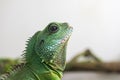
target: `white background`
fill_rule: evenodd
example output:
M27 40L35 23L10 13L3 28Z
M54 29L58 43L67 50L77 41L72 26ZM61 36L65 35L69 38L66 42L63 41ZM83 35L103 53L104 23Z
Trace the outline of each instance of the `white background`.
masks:
M80 52L84 51L84 50L89 48L95 55L99 56L102 60L107 61L113 61L120 60L120 0L0 0L0 57L8 57L15 58L20 56L25 48L25 41L37 31L40 30L44 29L49 22L57 21L58 22L68 22L74 29L72 36L69 42L67 54L67 60L68 60L75 55Z

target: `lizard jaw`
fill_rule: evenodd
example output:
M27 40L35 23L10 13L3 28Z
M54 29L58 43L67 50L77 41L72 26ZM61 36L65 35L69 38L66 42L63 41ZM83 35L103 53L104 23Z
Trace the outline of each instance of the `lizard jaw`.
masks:
M67 35L61 40L60 44L62 44L68 41L71 35L73 28L71 27L69 27L69 31Z

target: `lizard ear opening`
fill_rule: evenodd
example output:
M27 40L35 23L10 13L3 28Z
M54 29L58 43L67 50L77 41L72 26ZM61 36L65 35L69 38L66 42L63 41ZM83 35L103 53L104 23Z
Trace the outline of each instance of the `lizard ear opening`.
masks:
M44 43L44 40L41 40L39 44L40 45Z

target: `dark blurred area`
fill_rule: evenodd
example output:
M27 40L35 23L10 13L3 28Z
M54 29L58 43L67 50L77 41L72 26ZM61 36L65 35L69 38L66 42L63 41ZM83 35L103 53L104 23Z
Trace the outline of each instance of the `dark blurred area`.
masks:
M120 62L105 62L98 57L100 56L96 56L88 49L84 51L85 52L80 53L74 57L68 62L66 67L66 71L96 71L111 72L120 72Z

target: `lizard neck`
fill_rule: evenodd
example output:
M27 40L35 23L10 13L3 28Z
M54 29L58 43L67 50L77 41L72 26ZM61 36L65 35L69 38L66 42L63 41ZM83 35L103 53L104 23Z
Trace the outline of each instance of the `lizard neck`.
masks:
M35 56L31 57L31 60L27 62L26 61L26 66L34 73L39 76L40 75L44 74L44 75L53 73L54 74L60 78L62 77L62 71L60 71L53 69L50 65L45 63L46 62L42 62L40 58L38 56ZM51 74L51 76L52 76L52 75Z
M29 41L26 48L25 58L26 62L26 66L28 66L31 70L37 74L43 74L47 72L52 72L59 76L61 79L62 75L62 70L56 69L57 68L59 67L58 66L61 66L65 64L64 61L65 61L64 59L61 63L60 61L60 65L59 65L56 67L52 67L57 65L48 63L41 61L43 60L39 57L41 56L38 56L35 50L35 45L37 38L37 34L40 32L37 32ZM60 56L58 55L59 56L55 59L56 63L55 64L57 64L57 62L59 62L62 56L66 57L65 56L64 52L65 54L65 50L63 50L60 52L64 54Z

